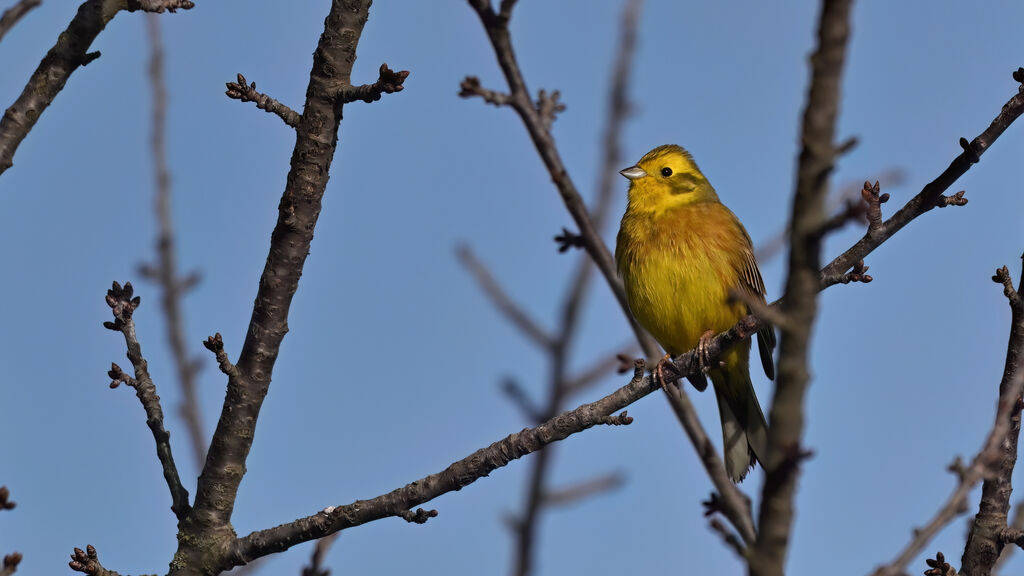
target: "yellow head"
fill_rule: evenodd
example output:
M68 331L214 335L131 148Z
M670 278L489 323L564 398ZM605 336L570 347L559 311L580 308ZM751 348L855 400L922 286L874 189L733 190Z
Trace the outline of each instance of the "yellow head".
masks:
M688 152L678 145L662 145L651 150L634 166L624 169L620 173L631 181L628 193L628 212L661 212L679 206L704 202L719 202L717 195Z

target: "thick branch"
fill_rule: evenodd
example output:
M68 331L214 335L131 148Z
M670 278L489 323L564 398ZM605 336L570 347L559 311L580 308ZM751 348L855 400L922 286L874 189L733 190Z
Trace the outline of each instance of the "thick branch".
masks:
M29 12L41 4L43 0L21 0L6 10L5 10L0 18L0 41L15 24Z
M759 513L759 530L757 540L748 559L749 573L754 576L782 576L793 519L793 505L800 460L803 456L801 445L804 423L804 402L809 381L808 361L812 329L817 312L816 295L819 290L818 274L822 240L819 224L824 221L828 178L836 158L835 129L841 93L841 81L849 32L851 0L824 0L818 28L818 47L811 58L812 70L808 98L802 121L802 147L797 170L797 184L790 223L790 247L785 297L780 310L787 321L781 332L778 379L770 413L768 436L768 453L763 463L766 473Z
M1002 284L1011 308L1011 327L1003 376L999 389L1000 403L1012 403L1017 406L1008 414L1001 415L1006 421L996 423L1008 429L1006 435L998 445L994 456L993 474L984 480L979 510L970 529L961 564L961 573L971 576L986 576L991 574L1006 542L1002 534L1008 529L1007 519L1012 491L1012 475L1016 461L1021 420L1019 401L1020 391L1019 383L1024 379L1024 300L1019 291L1024 291L1024 261L1018 288L1014 289L1008 270L1004 265L992 279Z
M88 48L111 19L120 11L173 11L177 8L190 9L194 4L187 0L88 0L80 5L76 15L32 75L18 99L6 110L0 122L0 175L12 166L15 152L45 110L53 101L74 71L98 57L99 53L87 53Z
M267 393L282 340L287 331L288 314L313 236L337 143L342 111L339 94L349 86L356 48L369 12L370 0L333 0L313 60L303 113L296 129L297 135L286 186L279 205L279 218L272 234L268 258L261 278L244 344L235 366L220 361L221 369L230 372L226 398L198 485L195 508L183 530L192 535L209 535L225 541L233 536L230 519L253 439L260 408ZM236 565L198 538L181 538L172 574L200 565L207 571L220 571Z

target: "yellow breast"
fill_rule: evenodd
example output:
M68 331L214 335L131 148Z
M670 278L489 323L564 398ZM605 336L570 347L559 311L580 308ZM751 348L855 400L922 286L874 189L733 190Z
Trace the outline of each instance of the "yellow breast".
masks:
M719 202L680 206L664 212L626 213L623 218L616 249L616 258L624 283L629 306L636 319L671 355L678 355L695 347L701 335L708 330L719 332L730 328L745 315L745 304L728 302L730 290L739 285L739 271L746 240L734 215Z

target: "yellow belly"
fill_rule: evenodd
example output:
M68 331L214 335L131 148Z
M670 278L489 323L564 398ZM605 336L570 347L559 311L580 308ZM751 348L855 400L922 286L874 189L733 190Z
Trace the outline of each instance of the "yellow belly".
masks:
M729 329L746 314L746 306L739 302L729 302L729 290L739 285L739 248L743 239L741 230L735 226L727 209L719 205L680 209L669 215L624 218L618 241L617 256L629 306L637 321L673 356L695 348L701 335L710 330L716 333Z
M709 330L717 333L729 329L744 315L745 307L738 303L728 303L728 290L723 282L726 271L707 258L686 258L694 261L681 267L677 256L662 252L652 254L643 262L638 264L631 273L625 275L625 285L628 303L635 317L670 354L677 355L694 348L702 334Z

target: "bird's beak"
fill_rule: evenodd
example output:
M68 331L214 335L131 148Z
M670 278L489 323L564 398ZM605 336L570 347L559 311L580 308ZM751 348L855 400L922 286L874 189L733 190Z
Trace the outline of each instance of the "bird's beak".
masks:
M643 169L638 166L634 166L627 168L620 171L621 175L632 181L647 176L647 173Z

